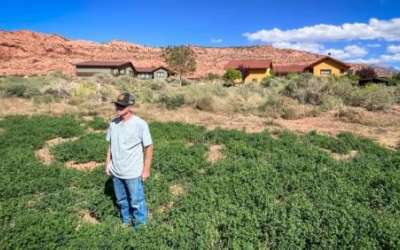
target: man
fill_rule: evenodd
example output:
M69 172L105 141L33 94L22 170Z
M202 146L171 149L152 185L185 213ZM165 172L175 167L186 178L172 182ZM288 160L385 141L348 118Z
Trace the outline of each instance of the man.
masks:
M131 215L133 220L133 224L135 228L147 223L147 207L144 194L143 186L143 182L150 177L150 171L153 153L152 139L150 133L148 124L143 120L135 115L132 108L135 102L134 96L128 93L124 93L118 96L117 101L113 102L118 116L111 121L108 129L106 138L109 143L109 146L106 161L105 170L106 174L112 177L113 185L118 206L119 205L122 221L124 225L129 225Z

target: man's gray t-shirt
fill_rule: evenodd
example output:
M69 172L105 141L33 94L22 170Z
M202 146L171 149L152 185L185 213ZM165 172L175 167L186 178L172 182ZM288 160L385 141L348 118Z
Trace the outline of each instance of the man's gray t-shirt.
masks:
M135 115L125 122L120 118L116 118L112 120L107 131L106 140L110 143L111 149L111 163L110 170L113 176L123 179L130 179L140 177L142 173L144 161L144 148L152 144L152 140L147 122Z

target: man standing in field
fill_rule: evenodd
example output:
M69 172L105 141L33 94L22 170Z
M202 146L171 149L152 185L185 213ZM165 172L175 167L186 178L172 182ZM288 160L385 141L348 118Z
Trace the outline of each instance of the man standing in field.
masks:
M123 224L129 225L131 216L132 216L134 228L147 223L147 208L143 186L143 182L150 177L150 171L153 153L153 146L148 124L142 119L135 115L133 111L133 106L135 102L134 96L128 93L122 93L114 103L118 117L114 118L111 122L108 129L106 138L109 143L109 146L106 161L105 170L106 174L112 177L113 185L117 203L119 206Z

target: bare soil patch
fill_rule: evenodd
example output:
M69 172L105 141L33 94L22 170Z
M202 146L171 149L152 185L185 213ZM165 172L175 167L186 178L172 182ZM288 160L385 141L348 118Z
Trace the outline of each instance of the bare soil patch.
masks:
M82 221L83 222L87 224L100 224L100 222L97 218L95 214L89 211L84 210L86 211L80 211L80 217Z
M94 161L92 161L84 163L77 163L73 161L69 161L65 163L65 166L68 168L76 169L77 170L86 171L91 170L95 168L100 165L102 164Z
M355 150L353 150L346 154L340 154L332 152L328 150L324 149L324 151L328 153L332 158L338 161L346 161L351 160L358 155L359 152Z
M213 163L219 160L223 159L222 148L223 150L223 145L215 144L209 146L209 150L207 154L207 160L212 163Z
M89 133L103 133L106 131L104 130L94 129L89 127L85 130Z
M171 210L174 204L174 202L172 201L169 202L160 206L157 210L158 213L163 213L167 212Z
M185 192L183 185L179 184L174 184L169 187L169 189L170 193L175 197L177 197L183 195Z
M391 124L393 123L388 124L383 128L379 126L369 126L357 123L344 122L338 119L337 112L329 112L323 113L318 117L308 117L297 120L289 120L277 119L275 122L279 123L283 127L289 130L305 133L315 130L319 132L334 136L342 132L350 132L360 136L370 138L376 141L382 145L391 148L395 148L400 141L400 127L397 123ZM397 115L400 115L399 111Z
M58 137L60 138L56 138L46 141L46 142L43 147L35 152L36 157L45 165L48 166L52 163L54 162L54 158L50 151L52 147L65 142L77 140L78 138L79 137L67 138L62 138Z

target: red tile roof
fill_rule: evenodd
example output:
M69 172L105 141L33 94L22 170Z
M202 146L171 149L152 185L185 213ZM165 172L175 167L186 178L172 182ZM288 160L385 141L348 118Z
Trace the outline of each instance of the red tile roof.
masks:
M131 62L129 61L86 61L84 62L83 62L75 64L77 66L95 67L119 67L127 64L131 64L133 66Z
M254 60L233 60L228 63L225 67L225 69L233 68L234 69L244 68L247 69L263 69L270 68L272 63L272 61L270 60L256 60L252 59Z
M304 64L292 64L278 65L274 64L273 67L273 72L276 73L300 73L304 72L308 65Z

